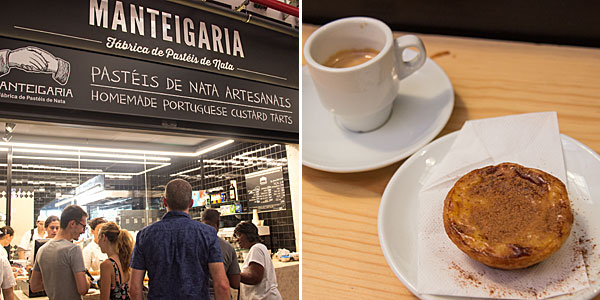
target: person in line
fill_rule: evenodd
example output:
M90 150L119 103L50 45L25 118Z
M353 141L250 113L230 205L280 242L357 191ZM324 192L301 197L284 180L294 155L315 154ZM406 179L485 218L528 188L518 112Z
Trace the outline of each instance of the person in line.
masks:
M108 222L103 225L99 233L98 244L102 252L108 256L108 259L103 261L100 265L100 296L101 300L109 300L117 299L126 300L130 299L128 283L130 276L130 268L128 264L130 260L133 248L133 241L131 236L125 229L121 229L115 222Z
M36 223L36 227L24 233L18 245L19 249L19 259L27 259L29 265L33 264L33 256L34 244L35 240L40 239L46 238L46 233L44 227L44 223L46 219L43 215L38 215Z
M86 294L90 286L88 279L85 274L82 251L80 247L73 243L81 234L85 232L88 214L80 207L76 205L69 205L62 212L60 219L60 227L56 236L44 244L38 251L35 261L30 281L30 287L32 292L38 292L45 290L50 300L75 299L82 299L81 296Z
M0 228L0 245L2 246L2 250L0 250L0 257L5 257L10 260L9 252L10 248L10 244L12 241L14 237L14 231L12 227L8 226L5 226Z
M132 269L130 284L130 291L131 299L137 300L142 298L142 284L147 270L149 279L149 287L147 299L209 299L208 280L209 273L214 282L215 296L216 300L230 300L229 286L223 265L223 261L219 244L215 229L205 224L192 220L188 212L193 203L192 196L192 187L187 181L180 179L175 179L166 184L163 202L168 211L160 221L146 227L138 233L130 265Z
M84 262L86 269L90 271L90 274L95 275L100 274L100 266L101 262L107 259L107 255L102 252L98 244L98 234L102 227L107 221L100 217L90 220L89 225L93 235L93 240L91 241L84 247L83 252Z
M60 222L58 217L56 216L49 216L44 223L44 227L47 235L46 238L51 239L53 239L57 234L59 230L60 226Z
M239 223L234 230L235 235L241 248L249 249L249 253L242 266L241 279L241 293L242 299L246 299L255 300L259 299L270 300L282 300L281 296L277 288L277 280L271 257L265 245L260 242L260 238L258 232L258 228L250 222L245 221Z
M230 243L219 237L219 242L224 264L226 274L228 278L230 287L234 289L239 289L240 285L240 270L235 249L231 245ZM207 209L202 212L201 219L203 223L213 227L219 232L220 214L216 209ZM212 279L209 280L209 291L211 300L214 299L214 293Z
M0 289L2 290L3 300L15 300L13 288L16 284L10 264L6 257L0 257Z

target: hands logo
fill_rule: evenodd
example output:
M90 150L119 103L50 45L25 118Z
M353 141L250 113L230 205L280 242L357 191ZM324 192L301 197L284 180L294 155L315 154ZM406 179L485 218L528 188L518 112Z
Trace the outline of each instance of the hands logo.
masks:
M56 57L46 50L37 47L29 46L27 47L19 48L14 50L6 49L0 50L0 77L1 77L9 73L12 68L16 68L29 73L39 73L52 74L52 78L59 84L64 85L68 82L70 71L70 63L60 58Z

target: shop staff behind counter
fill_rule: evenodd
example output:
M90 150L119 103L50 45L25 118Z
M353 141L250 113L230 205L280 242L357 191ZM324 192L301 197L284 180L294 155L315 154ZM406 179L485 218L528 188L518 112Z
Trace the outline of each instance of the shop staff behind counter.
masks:
M234 230L234 234L241 248L250 249L242 267L241 280L241 293L242 299L257 300L281 300L282 298L278 289L277 279L270 255L265 245L260 242L260 238L257 227L249 221L245 221L238 224Z

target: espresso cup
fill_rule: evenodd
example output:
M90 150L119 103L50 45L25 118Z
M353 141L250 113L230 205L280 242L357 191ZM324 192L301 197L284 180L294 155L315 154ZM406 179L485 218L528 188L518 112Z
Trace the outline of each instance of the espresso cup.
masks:
M426 50L421 40L413 35L407 35L394 39L390 28L380 20L367 17L351 17L337 20L322 26L309 36L304 47L304 56L318 95L323 106L334 115L338 123L346 129L356 132L365 132L377 129L387 121L391 113L393 103L398 93L400 81L420 68L426 61ZM403 51L410 47L418 50L417 56L408 61L403 60ZM370 59L366 53L364 59L353 58L357 52L368 53L375 51ZM330 61L338 61L341 65L334 66Z

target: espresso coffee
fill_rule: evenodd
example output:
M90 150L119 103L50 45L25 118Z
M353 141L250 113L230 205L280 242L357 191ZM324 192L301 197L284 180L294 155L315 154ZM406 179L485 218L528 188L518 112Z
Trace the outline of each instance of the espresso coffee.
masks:
M359 65L366 62L376 56L380 52L370 48L365 48L363 49L356 49L342 50L337 52L329 57L323 64L324 66L334 68L345 68L354 66Z

